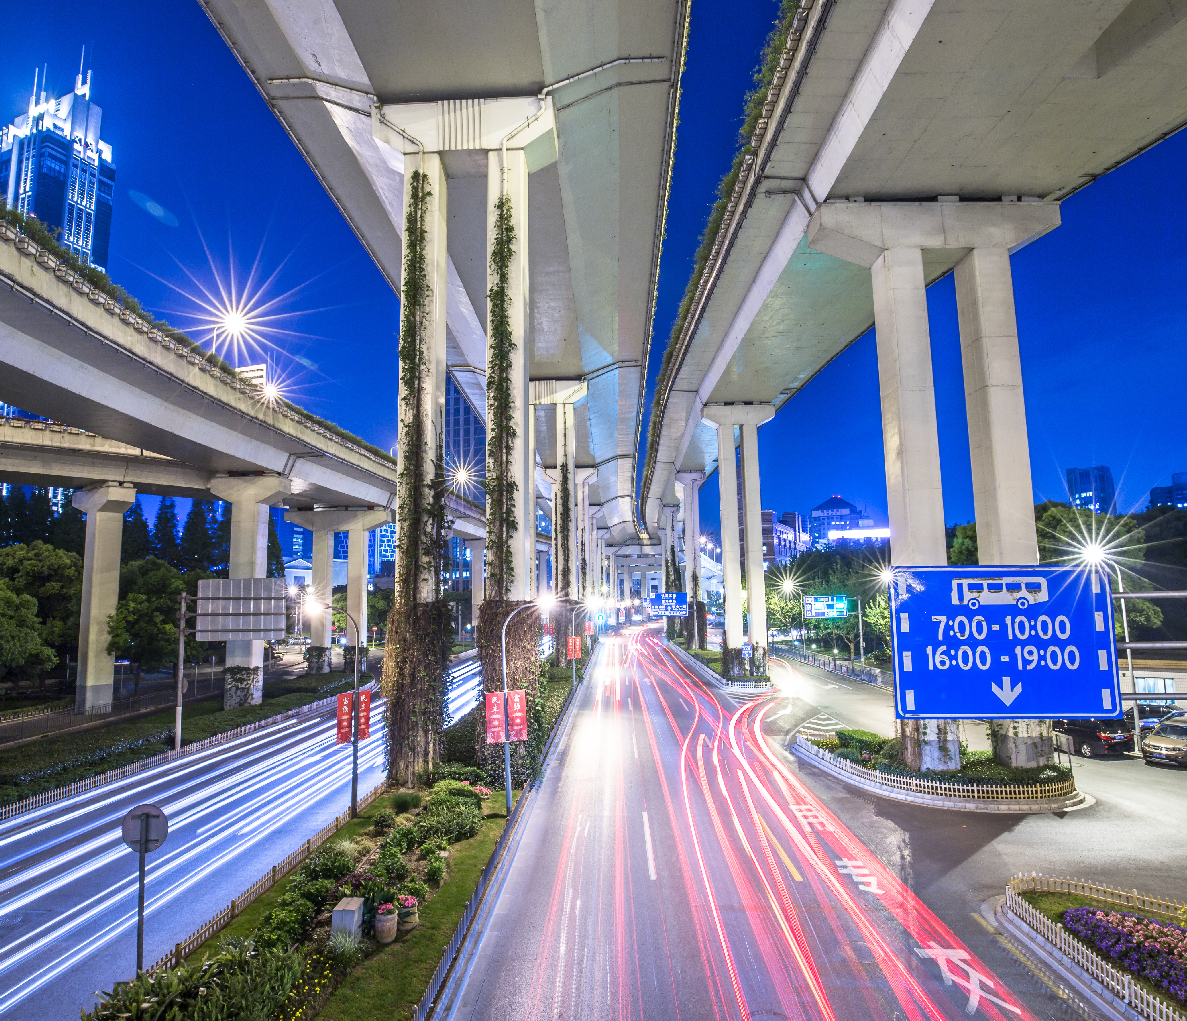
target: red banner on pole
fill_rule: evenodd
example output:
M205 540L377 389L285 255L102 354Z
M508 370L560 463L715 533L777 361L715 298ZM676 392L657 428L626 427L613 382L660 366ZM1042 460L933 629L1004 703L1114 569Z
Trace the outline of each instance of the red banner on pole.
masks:
M506 743L506 733L502 692L486 692L486 739L488 744L497 743Z
M359 740L369 738L371 690L360 690L359 719Z
M581 659L582 645L582 638L579 636L569 636L567 640L567 659Z
M352 726L353 692L339 694L337 705L337 736L336 743L340 744L352 742Z
M509 741L526 741L528 737L528 729L526 699L526 690L514 690L507 693L507 709L509 720Z
M594 635L595 631L595 625L593 621L586 621L585 624L585 635Z

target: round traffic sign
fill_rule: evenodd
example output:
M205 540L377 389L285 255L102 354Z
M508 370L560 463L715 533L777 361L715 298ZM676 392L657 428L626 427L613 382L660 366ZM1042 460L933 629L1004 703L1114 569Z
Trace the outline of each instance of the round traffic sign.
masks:
M166 840L168 833L168 819L160 808L151 804L141 804L132 809L122 820L122 836L125 843L135 852L141 853L141 840L144 833L144 820L147 819L147 838L143 851L150 852L157 850Z

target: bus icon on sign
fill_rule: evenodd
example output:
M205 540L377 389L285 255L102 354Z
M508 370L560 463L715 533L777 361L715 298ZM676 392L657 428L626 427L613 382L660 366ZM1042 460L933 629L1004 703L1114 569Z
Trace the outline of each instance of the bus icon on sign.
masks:
M981 605L1004 605L1013 604L1022 610L1034 603L1048 601L1047 580L1043 577L1026 577L1018 578L1004 577L1000 578L958 578L952 582L952 603L975 609Z

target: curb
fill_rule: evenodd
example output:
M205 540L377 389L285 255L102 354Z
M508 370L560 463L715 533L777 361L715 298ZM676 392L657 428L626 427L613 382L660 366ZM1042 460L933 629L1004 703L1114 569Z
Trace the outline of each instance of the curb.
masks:
M834 768L826 761L816 756L803 753L794 743L789 750L795 755L798 761L808 763L846 784L887 799L939 809L1000 814L1037 814L1073 811L1090 807L1096 803L1092 796L1080 791L1066 798L1025 801L992 801L976 799L951 798L895 789L854 776Z
M1000 896L984 903L981 910L982 916L1017 940L1040 959L1045 966L1066 983L1089 1005L1113 1021L1145 1021L1142 1017L1045 940L1009 912L1005 906L1005 896Z

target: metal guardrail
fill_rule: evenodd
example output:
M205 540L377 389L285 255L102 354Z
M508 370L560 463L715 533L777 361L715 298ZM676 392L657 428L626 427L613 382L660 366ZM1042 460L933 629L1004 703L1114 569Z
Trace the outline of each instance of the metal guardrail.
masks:
M1020 891L1075 892L1111 903L1154 910L1146 905L1155 903L1172 905L1184 910L1184 905L1134 893L1129 895L1140 903L1127 903L1112 896L1120 892L1078 880L1049 880L1032 872L1031 876L1019 875L1010 880L1006 887L1005 909L1127 1005L1131 1010L1149 1021L1187 1021L1187 1016L1157 995L1150 993L1127 972L1114 966L1086 945L1068 933L1062 924L1053 922L1022 898Z
M887 672L882 671L877 668L854 665L839 669L836 658L809 653L793 648L777 647L780 654L840 676L853 677L881 687L893 687L893 680L886 677Z
M802 735L797 735L796 748L826 763L830 770L851 776L869 785L933 796L966 800L991 801L1034 801L1069 797L1076 792L1074 779L1054 783L1018 785L992 784L981 785L956 783L888 773L862 767L817 746Z
M187 938L176 944L172 950L146 970L151 975L164 968L178 967L187 956L225 927L248 906L302 863L340 828L350 820L350 811L339 816L261 877L243 893ZM385 781L381 782L359 799L358 806L360 812L371 804L383 790Z
M337 704L336 695L234 729L184 746L179 750L170 750L64 786L36 794L19 802L0 807L0 822L23 813L126 778L136 774L265 728L271 727L306 714L323 711Z

